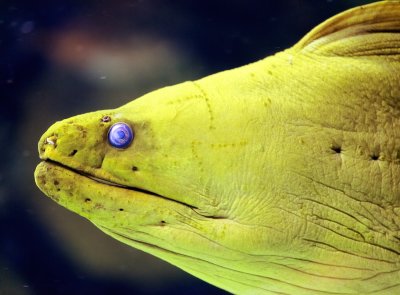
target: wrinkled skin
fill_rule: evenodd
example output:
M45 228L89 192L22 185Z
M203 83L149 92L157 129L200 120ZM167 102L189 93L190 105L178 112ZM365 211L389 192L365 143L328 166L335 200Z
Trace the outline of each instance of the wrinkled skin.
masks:
M61 205L87 218L106 233L123 242L159 257L220 288L238 294L400 294L400 5L399 0L360 7L337 16L316 28L292 48L247 66L213 75L194 82L187 82L150 93L119 108L83 114L54 124L39 140L39 152L42 160L35 172L36 183L43 192ZM127 149L114 149L107 141L108 128L115 122L126 122L132 127L136 137Z

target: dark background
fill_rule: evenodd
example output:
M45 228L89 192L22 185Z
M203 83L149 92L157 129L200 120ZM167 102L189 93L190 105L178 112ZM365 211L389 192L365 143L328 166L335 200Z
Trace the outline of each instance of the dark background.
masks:
M168 0L92 1L8 1L0 0L0 274L0 294L75 294L227 294L160 260L115 241L98 230L86 220L53 203L36 188L33 178L33 171L38 161L36 144L41 134L55 121L77 114L100 109L114 108L152 90L187 80L193 80L212 73L256 61L292 45L318 23L345 9L372 1L314 0L248 1L174 1Z

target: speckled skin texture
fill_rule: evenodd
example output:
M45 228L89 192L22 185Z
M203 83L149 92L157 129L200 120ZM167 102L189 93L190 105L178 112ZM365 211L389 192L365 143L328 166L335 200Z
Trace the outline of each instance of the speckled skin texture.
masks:
M39 141L39 154L43 160L35 172L36 182L42 191L61 205L87 218L106 233L123 242L157 256L223 289L238 294L400 294L400 20L400 1L387 1L356 8L332 18L312 31L292 48L250 65L213 75L194 82L187 82L155 91L119 108L80 115L53 124ZM108 127L117 122L125 122L133 128L135 139L127 149L114 149L107 141Z

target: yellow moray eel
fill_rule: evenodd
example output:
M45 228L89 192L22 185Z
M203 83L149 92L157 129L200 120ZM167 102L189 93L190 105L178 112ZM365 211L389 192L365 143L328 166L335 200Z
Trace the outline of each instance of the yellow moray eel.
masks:
M384 1L354 8L337 15L318 26L291 48L249 65L152 92L116 109L92 112L57 122L46 131L39 142L40 163L35 170L36 183L43 192L59 204L88 219L103 231L122 242L161 258L206 281L235 294L291 294L295 295L346 294L400 294L400 1Z

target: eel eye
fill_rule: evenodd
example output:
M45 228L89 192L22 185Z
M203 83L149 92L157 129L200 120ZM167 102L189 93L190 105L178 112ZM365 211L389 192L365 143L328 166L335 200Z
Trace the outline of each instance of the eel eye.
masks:
M134 137L133 132L131 128L128 124L121 122L112 125L109 130L108 135L108 141L110 145L116 148L122 149L126 148L130 145L133 140Z

